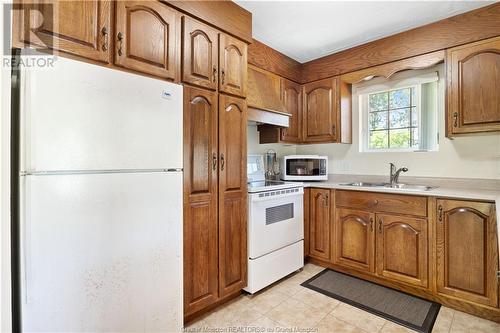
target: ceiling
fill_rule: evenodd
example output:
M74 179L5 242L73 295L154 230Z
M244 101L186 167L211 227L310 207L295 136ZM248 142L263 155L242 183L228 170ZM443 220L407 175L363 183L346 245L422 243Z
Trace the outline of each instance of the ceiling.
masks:
M253 17L253 37L258 40L288 56L302 63L358 45L407 30L494 3L495 1L321 1L296 1L236 0L237 4L251 12Z

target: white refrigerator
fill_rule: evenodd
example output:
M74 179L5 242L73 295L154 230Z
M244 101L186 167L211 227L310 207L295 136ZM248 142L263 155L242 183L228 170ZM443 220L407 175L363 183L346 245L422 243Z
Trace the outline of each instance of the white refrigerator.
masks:
M21 171L19 176L21 315L23 332L172 332L181 330L183 317L182 222L182 86L159 80L58 57L51 69L20 69L20 159Z

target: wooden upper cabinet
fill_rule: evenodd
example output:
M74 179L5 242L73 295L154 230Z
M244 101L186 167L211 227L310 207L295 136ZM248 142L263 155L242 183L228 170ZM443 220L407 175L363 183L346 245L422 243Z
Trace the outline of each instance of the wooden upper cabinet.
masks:
M245 100L238 98L219 94L219 296L223 297L239 290L246 286L247 276L247 205L246 148L247 110Z
M496 272L498 271L498 247L495 218L494 203L474 202L455 200L437 200L437 232L436 236L437 256L437 291L442 294L448 295L481 304L497 307L499 294Z
M415 286L428 287L428 253L427 220L395 215L381 214L377 214L377 235L376 239L377 249L377 275L393 280Z
M312 143L319 142L337 142L338 126L337 118L338 112L338 102L337 98L339 79L336 77L310 83L303 85L303 119L304 123L303 134L304 142Z
M178 12L159 2L155 1L116 1L115 38L115 64L133 70L171 80L178 80L179 68L178 56L180 36L180 24Z
M334 238L335 250L334 263L343 266L359 270L368 273L374 273L374 268L375 244L374 232L375 214L369 212L353 210L344 208L337 208L334 223Z
M27 45L43 50L47 48L106 63L110 61L110 42L111 0L94 0L92 1L32 1L23 7L23 11L18 10L14 11L13 37L13 45L18 48Z
M455 134L494 131L500 131L500 37L457 47L447 50L448 89L447 132L449 136Z
M182 81L188 83L213 90L217 90L218 66L218 31L185 15L183 18L182 47Z
M219 45L219 91L238 96L246 97L247 91L247 44L237 39L224 34L220 34Z
M302 92L301 85L297 83L284 79L282 79L282 98L286 112L292 115L289 120L289 128L281 128L281 141L292 143L300 143L302 140L302 125L303 121L302 116Z
M261 110L280 112L286 112L282 101L281 90L281 81L280 77L270 72L261 69L252 65L248 65L248 74L247 72L248 79L247 104L249 108L253 108Z
M217 134L218 120L217 93L185 86L184 91L184 211L184 315L192 314L217 301L218 297L218 248L217 189L218 185L217 168L218 139Z
M310 194L310 209L309 230L310 234L309 243L309 253L311 257L329 261L331 258L331 239L330 216L330 209L331 205L330 200L330 189L324 189L312 188Z

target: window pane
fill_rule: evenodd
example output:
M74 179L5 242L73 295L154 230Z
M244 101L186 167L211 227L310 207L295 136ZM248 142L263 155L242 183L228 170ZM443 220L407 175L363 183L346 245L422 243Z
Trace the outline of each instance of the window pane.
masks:
M409 148L410 146L410 130L408 129L398 129L396 130L390 130L390 148Z
M415 126L414 127L418 126L419 122L418 118L418 114L416 108L417 107L412 107L411 110L411 126Z
M387 110L388 108L388 95L387 91L382 93L374 94L369 95L369 103L370 111L381 110Z
M414 88L410 88L411 90L411 96L412 94L411 101L411 106L416 106L416 89Z
M388 147L388 131L370 131L369 148L372 149L387 149Z
M412 140L411 147L417 149L419 148L420 139L419 136L419 132L418 128L413 128L411 129L412 133Z
M389 94L390 109L408 107L410 106L410 88L405 88L407 89L403 89L392 91Z
M396 110L391 110L390 113L390 128L394 128L409 127L410 125L410 109L400 109Z
M387 121L388 113L387 111L380 111L378 112L374 112L370 113L369 128L370 130L383 129L387 129L388 125Z

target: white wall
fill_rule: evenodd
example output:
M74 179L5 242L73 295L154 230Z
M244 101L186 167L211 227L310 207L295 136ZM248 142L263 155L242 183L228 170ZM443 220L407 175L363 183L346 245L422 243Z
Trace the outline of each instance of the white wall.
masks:
M0 91L1 95L0 102L1 107L0 122L0 321L0 332L11 332L11 310L10 301L11 297L10 282L10 166L10 71L2 67L0 70L1 74L0 81ZM2 31L0 31L0 51L2 56L0 60L3 61L3 54L5 54L5 50L3 50L3 29L5 25L3 21L3 0L0 4L0 27L2 27Z
M297 146L297 154L319 154L329 156L329 173L341 174L376 175L388 175L389 169L388 163L393 162L398 166L405 166L409 168L408 176L500 179L500 134L496 133L490 134L478 134L459 137L452 140L445 138L444 103L444 96L445 82L441 78L438 84L439 97L438 102L439 131L440 135L439 146L439 151L433 152L406 152L402 153L364 152L359 151L360 142L358 97L353 94L353 141L351 145L341 144L322 144ZM441 65L441 73L440 77L443 78L442 67Z

